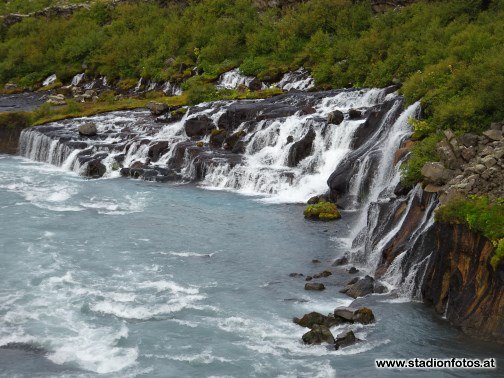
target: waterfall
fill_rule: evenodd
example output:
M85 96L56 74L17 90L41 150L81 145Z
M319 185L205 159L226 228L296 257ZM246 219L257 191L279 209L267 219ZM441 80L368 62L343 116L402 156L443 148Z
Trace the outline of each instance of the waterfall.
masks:
M248 195L260 196L263 201L282 203L304 203L312 196L329 193L343 210L357 213L350 237L353 241L349 256L350 260L400 290L403 295L414 296L418 294L418 281L429 257L410 253L418 245L425 242L425 235L432 226L435 200L417 187L406 194L399 193L400 166L405 157L398 157L396 152L411 134L409 118L418 116L420 105L416 103L404 108L404 99L391 88L381 89L344 90L321 92L294 92L264 100L220 101L191 107L181 118L163 125L155 122L149 112L143 110L116 112L85 118L57 122L24 130L21 135L19 151L22 156L59 166L85 175L113 177L120 175L156 181L198 181L202 187L215 190L231 190ZM78 126L89 121L96 123L98 135L90 137L79 135ZM238 80L236 76L227 76L222 82L230 83ZM176 87L166 82L162 90L173 91ZM333 123L328 121L336 111L341 118Z
M56 74L52 74L45 79L42 84L44 87L52 84L56 82L57 78Z
M81 73L76 75L72 78L71 85L72 86L78 86L85 77L85 73Z
M305 68L300 68L293 72L286 73L279 82L274 85L282 90L289 91L293 90L302 91L306 91L314 87L315 83L309 72Z
M242 85L249 87L251 83L256 79L251 76L244 76L238 68L224 73L220 76L218 82L216 83L217 88L228 89L235 89ZM266 89L266 84L260 83L262 89Z

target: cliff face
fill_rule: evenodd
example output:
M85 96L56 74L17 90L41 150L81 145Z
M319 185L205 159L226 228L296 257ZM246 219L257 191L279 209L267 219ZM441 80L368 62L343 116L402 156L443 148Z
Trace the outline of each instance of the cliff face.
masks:
M466 226L441 223L436 223L431 232L435 242L435 248L427 266L421 288L422 297L425 302L432 305L437 313L444 316L454 325L461 328L464 332L472 336L504 342L504 264L500 264L497 271L493 270L489 262L494 250L492 243L487 239L470 231Z
M19 126L15 126L11 127L0 127L0 153L15 154L17 150L19 139L23 127Z

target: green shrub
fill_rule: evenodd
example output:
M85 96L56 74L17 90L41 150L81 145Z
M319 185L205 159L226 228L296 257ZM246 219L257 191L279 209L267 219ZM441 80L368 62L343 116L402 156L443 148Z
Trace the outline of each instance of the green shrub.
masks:
M339 219L341 216L335 204L330 202L321 201L316 204L308 205L304 211L305 218L316 220L321 220L325 221Z
M426 138L416 142L411 150L411 154L407 161L401 166L402 172L401 182L404 187L409 188L413 187L414 185L422 180L421 170L425 163L432 161L438 161L439 159L437 155L436 148L437 143L441 140L442 136L439 134L432 134Z

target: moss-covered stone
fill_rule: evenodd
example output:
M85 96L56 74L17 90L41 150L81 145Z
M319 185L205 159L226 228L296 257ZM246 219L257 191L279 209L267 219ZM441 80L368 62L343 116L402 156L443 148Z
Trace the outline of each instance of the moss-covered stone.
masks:
M322 201L312 205L308 205L304 211L305 218L309 219L325 221L329 221L339 219L341 215L337 208L336 204L330 202Z

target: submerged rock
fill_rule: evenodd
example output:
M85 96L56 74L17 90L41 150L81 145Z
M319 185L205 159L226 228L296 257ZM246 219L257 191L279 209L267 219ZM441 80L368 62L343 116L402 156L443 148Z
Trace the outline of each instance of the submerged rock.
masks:
M325 285L321 283L306 283L305 286L305 290L318 291L326 290L325 289Z
M332 265L333 266L339 266L348 264L348 259L345 255L344 257L339 258L334 261Z

